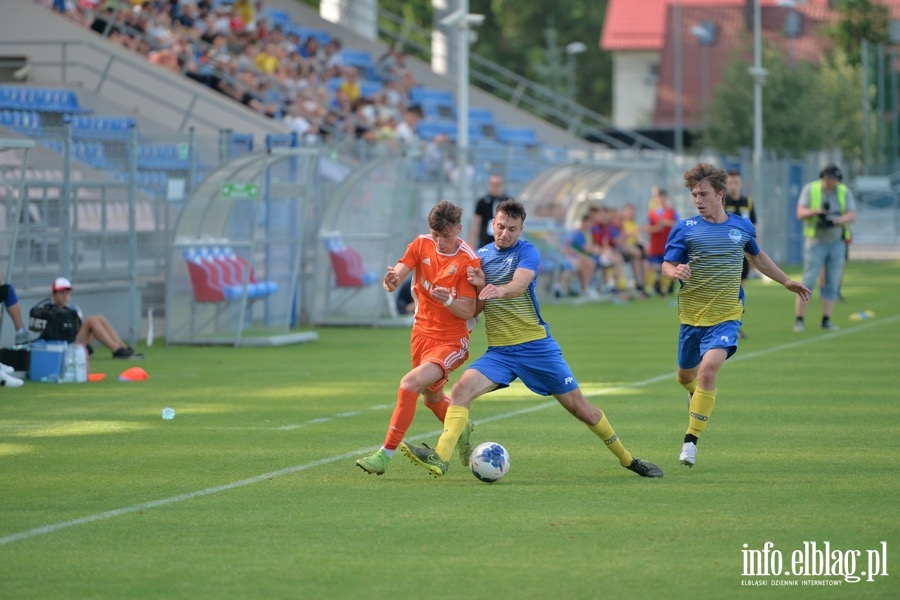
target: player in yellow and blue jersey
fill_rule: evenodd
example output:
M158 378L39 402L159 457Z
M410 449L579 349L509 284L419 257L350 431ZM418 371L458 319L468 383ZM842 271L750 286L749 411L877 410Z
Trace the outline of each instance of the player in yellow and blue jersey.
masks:
M724 198L727 175L724 170L711 164L699 163L684 174L685 185L691 192L698 215L678 221L669 235L664 256L663 273L667 278L682 280L678 296L678 313L680 322L677 381L689 392L689 424L678 461L689 468L695 464L698 438L707 425L716 397L716 376L724 361L736 352L743 311L742 267L744 256L761 273L779 283L805 300L809 298L810 291L805 285L789 278L757 244L755 227L749 220L725 211Z
M482 268L468 268L469 281L478 289L475 314L483 313L488 342L488 350L468 367L451 391L451 405L447 410L444 422L445 428L436 447L401 443L399 448L413 462L439 477L446 473L453 450L461 434L467 429L471 401L487 392L506 387L518 377L531 391L544 396L551 395L574 416L586 424L617 458L622 466L644 477L663 477L663 471L656 465L633 456L620 441L604 413L587 402L556 341L551 337L547 323L542 319L536 295L536 277L540 268L540 254L533 244L521 238L526 214L524 205L510 198L498 205L493 222L495 241L477 250Z

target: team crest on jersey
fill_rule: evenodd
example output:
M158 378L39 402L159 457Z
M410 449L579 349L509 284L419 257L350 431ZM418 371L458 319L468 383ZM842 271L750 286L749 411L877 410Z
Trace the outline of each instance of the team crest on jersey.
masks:
M457 265L451 265L449 269L449 275L454 275L457 271Z
M741 240L741 234L740 230L736 229L733 229L729 231L729 237L731 241L735 243L739 243Z

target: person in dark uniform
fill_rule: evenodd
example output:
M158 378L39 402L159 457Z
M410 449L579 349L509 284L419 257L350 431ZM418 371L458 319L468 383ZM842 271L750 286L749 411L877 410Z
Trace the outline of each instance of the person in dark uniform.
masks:
M724 198L724 205L726 212L735 214L743 217L749 220L755 227L757 224L757 219L752 199L742 195L742 178L740 172L736 170L732 170L727 172L726 191ZM743 263L741 277L742 288L749 274L749 264L745 256ZM742 327L739 332L739 337L744 340L747 337ZM757 243L759 243L758 229L757 231Z
M494 238L492 224L496 207L502 202L509 199L504 190L504 178L498 174L494 174L489 177L488 185L489 189L486 195L478 199L471 222L470 231L467 241L472 248L477 249L494 242Z

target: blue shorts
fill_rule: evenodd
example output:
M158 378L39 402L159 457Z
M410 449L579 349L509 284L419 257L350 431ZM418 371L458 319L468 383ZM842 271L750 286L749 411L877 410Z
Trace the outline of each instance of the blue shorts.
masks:
M543 396L566 393L577 388L578 384L563 356L559 346L553 337L549 337L512 346L492 346L467 368L478 371L502 388L506 387L518 377L528 389L537 394Z
M732 320L723 322L712 326L693 326L682 324L679 331L678 354L678 367L684 369L691 369L699 365L704 354L712 348L723 348L727 350L727 358L729 358L736 352L741 321Z

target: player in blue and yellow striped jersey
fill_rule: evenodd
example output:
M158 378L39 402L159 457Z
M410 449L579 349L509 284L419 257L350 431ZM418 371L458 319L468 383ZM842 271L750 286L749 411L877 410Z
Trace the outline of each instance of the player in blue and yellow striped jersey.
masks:
M680 322L677 381L689 392L689 424L679 459L681 464L691 467L695 464L698 438L707 425L716 397L716 376L724 361L736 352L743 311L742 266L744 256L761 273L803 298L808 299L811 291L804 285L789 278L757 244L754 225L747 219L725 211L724 202L727 175L724 170L710 164L700 163L684 173L685 187L690 190L698 215L678 221L669 235L664 256L663 273L666 277L682 281L678 296L678 313Z
M618 438L605 414L586 400L557 343L550 335L548 325L542 319L535 291L541 261L537 247L521 238L526 214L523 204L511 199L498 204L493 222L495 241L480 248L477 252L482 268L468 268L469 280L478 290L475 314L483 313L488 342L488 350L468 368L453 387L444 423L445 428L436 447L401 443L399 447L413 462L439 477L446 473L457 439L466 430L471 402L485 393L506 387L518 377L531 391L544 396L551 395L574 416L585 424L617 458L622 466L644 477L663 477L663 471L656 465L633 456Z

